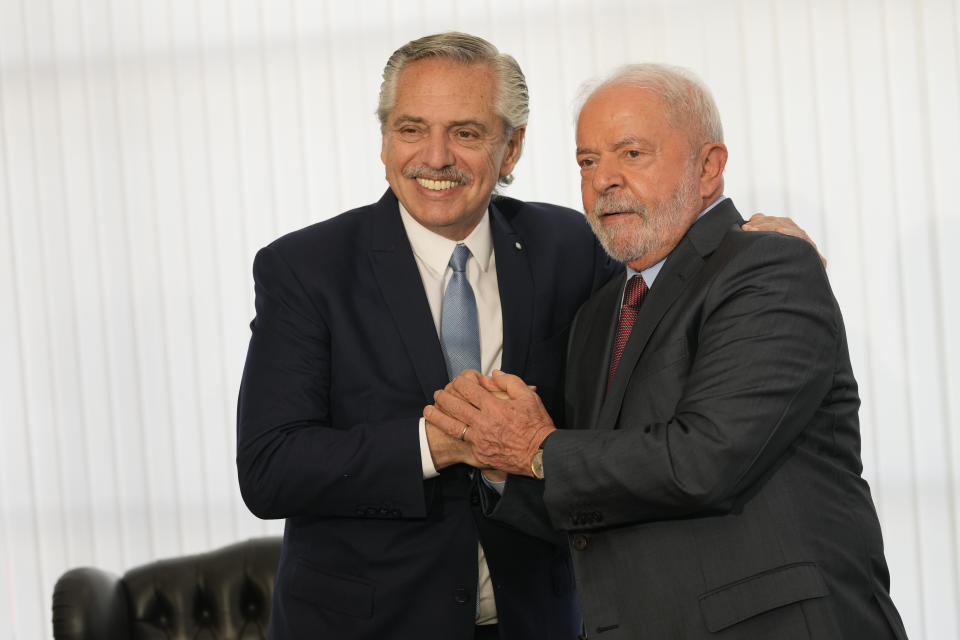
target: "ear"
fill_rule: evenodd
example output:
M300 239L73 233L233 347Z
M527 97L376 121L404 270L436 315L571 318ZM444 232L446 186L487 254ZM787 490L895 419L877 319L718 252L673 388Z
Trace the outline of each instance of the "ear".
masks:
M522 149L523 141L525 134L525 127L518 127L513 131L507 144L503 159L500 166L499 176L504 177L511 173L516 164L519 159Z
M387 138L386 134L382 134L381 141L381 147L380 158L383 164L386 165L386 156Z
M723 173L727 159L727 147L721 143L706 143L702 148L699 155L700 161L700 195L705 198L713 196L718 189L722 187Z

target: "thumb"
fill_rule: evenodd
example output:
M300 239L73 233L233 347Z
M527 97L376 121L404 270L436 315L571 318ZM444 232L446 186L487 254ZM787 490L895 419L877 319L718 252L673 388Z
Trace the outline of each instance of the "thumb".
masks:
M500 388L496 381L491 378L493 377L485 376L481 379L481 386L488 391L495 397L501 399L505 399L509 398L508 394Z
M499 388L506 392L510 398L516 398L530 392L530 387L519 377L511 374L507 374L496 369L493 373L492 378Z

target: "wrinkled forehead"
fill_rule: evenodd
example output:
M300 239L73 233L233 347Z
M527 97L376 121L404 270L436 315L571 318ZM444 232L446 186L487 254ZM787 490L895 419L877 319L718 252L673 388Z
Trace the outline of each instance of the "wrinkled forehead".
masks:
M591 95L584 103L578 115L576 134L578 141L582 138L615 135L619 138L627 136L634 137L646 137L666 129L676 129L675 125L669 120L670 110L665 100L654 91L638 87L625 86L602 88Z

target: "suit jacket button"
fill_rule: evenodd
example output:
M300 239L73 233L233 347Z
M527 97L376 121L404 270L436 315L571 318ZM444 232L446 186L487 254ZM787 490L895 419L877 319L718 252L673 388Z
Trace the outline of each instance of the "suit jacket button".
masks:
M578 550L582 550L586 548L588 541L587 536L583 535L576 535L573 540L573 546Z
M463 587L458 587L454 589L454 599L456 603L461 605L468 604L470 594L469 590Z

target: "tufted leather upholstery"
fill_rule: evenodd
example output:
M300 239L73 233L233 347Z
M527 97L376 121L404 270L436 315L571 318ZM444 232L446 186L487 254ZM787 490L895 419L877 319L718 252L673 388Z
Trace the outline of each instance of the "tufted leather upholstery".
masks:
M58 579L53 592L53 627L55 640L249 640L266 638L275 573L279 560L281 537L270 537L249 540L201 554L162 560L129 570L122 577L91 567L71 569Z

